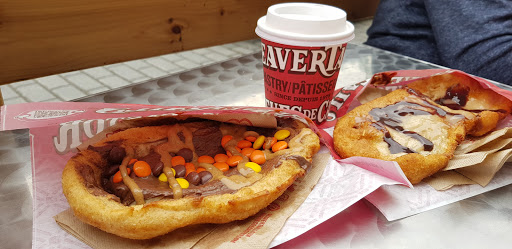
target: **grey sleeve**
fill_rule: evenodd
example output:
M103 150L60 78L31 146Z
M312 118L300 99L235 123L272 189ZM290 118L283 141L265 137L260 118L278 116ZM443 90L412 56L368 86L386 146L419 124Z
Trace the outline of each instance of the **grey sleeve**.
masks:
M512 0L489 0L483 1L479 0L453 1L425 0L425 7L435 40L440 58L444 65L448 67L458 69L503 83L512 85Z

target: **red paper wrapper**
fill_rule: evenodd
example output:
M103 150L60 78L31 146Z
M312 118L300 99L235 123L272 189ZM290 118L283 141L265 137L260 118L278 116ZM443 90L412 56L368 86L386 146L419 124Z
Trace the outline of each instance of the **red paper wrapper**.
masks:
M63 210L68 208L60 189L60 172L65 162L71 157L76 146L106 128L121 120L151 115L198 114L209 113L213 119L219 112L228 113L273 113L274 110L262 108L256 109L249 107L168 107L141 105L90 103L31 103L1 107L0 115L0 130L31 128L31 138L34 173L34 237L41 249L50 246L55 234L61 230L49 226L55 226L52 216L56 214L53 210ZM392 163L376 160L369 161L364 158L353 158L352 162L337 161L341 164L330 167L322 181L325 185L318 188L319 196L328 196L327 200L312 199L311 203L312 207L321 209L325 217L315 218L315 222L303 225L304 215L289 219L297 225L291 228L305 228L301 233L338 213L345 208L342 204L350 205L383 184L381 175L400 181L399 168L397 172L382 171L383 168L393 167ZM371 201L390 220L401 218L473 196L503 186L512 182L512 170L508 167L504 167L499 175L485 188L476 185L454 188L443 192L437 191L425 184L415 185L413 189L396 186L381 189L376 193L370 195ZM366 87L372 87L365 81L336 91L331 103L327 121L321 124L319 130L327 144L333 141L330 134L337 118L359 104L356 98ZM377 74L373 79L383 81L390 84L374 87L397 88L409 83L411 79L443 73L456 73L475 81L485 87L493 90L512 100L512 93L501 89L482 79L465 74L459 71L441 69L437 70L395 71ZM345 187L331 191L342 196L338 198L334 198L328 194L330 189L341 185ZM301 113L284 111L287 113L308 121ZM317 205L330 201L340 200L340 202L326 205ZM358 167L350 167L356 165L380 175L363 170L357 171ZM284 241L300 234L295 232ZM304 213L315 213L309 210ZM508 123L500 125L512 126ZM418 196L418 192L425 193ZM359 191L365 189L364 193Z

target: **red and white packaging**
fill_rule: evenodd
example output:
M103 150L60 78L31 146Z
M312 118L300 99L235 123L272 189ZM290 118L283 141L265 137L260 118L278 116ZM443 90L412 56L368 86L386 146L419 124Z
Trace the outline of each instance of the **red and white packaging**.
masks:
M330 104L337 81L339 72L347 44L354 36L354 28L352 24L346 21L346 13L341 9L326 5L307 3L284 3L274 5L268 8L267 15L259 18L255 32L261 37L263 70L264 74L266 107L288 109L298 111L306 115L317 124L321 124L327 120Z
M61 247L78 248L85 248L85 245L64 231L55 223L53 216L69 208L61 190L61 179L62 171L67 160L74 155L75 147L110 126L122 120L143 117L166 115L211 115L212 118L219 114L263 115L276 112L268 108L238 107L170 107L143 105L92 103L61 103L30 103L4 106L0 107L0 131L29 128L32 154L34 205L34 221L33 248L48 248L58 243ZM419 213L507 185L512 183L512 166L505 165L485 188L478 185L457 186L445 191L436 191L427 184L419 183L412 188L396 163L366 158L337 159L337 154L331 153L335 159L330 161L318 183L299 209L289 218L281 231L274 239L270 246L275 246L294 238L334 216L364 197L375 205L388 220L395 220ZM358 104L357 97L369 85L367 81L336 90L328 114L330 120L322 124L318 130L312 123L312 128L321 134L324 144L323 151L332 148L332 131L336 119ZM388 77L392 84L387 84L387 88L397 88L407 84L412 79L445 73L460 74L512 100L512 92L503 90L484 80L459 71L440 69L436 70L396 71L377 74L375 77ZM307 117L298 112L284 111L288 114L307 121ZM509 122L501 125L512 126Z
M389 221L400 219L452 203L511 184L512 184L512 166L509 162L498 171L489 184L484 187L476 184L455 186L445 191L437 191L426 183L422 182L411 188L400 186L383 185L377 190L369 194L365 199L372 203ZM332 135L335 120L354 108L360 105L357 98L368 87L382 88L386 90L393 90L401 88L418 79L444 74L453 74L480 85L485 89L489 89L507 98L512 101L512 92L503 89L481 78L467 74L461 71L450 69L432 69L428 70L412 70L390 71L375 74L371 79L336 91L332 101L330 115L334 121L328 123L329 128L325 127L321 132L326 132ZM391 179L402 179L394 170L397 162L357 157L341 159L333 152L333 157L338 157L337 162L342 164L349 163L373 172ZM511 118L507 118L498 123L498 128L512 127ZM328 148L332 148L332 136L324 135L324 141L331 144ZM386 84L368 84L376 81L388 83ZM389 172L383 171L388 168Z
M216 120L220 118L232 122L254 126L268 125L269 115L291 116L308 123L317 132L321 132L310 120L299 112L267 108L245 107L171 107L140 105L93 103L28 103L4 106L0 109L1 115L0 127L4 130L30 128L30 134L33 174L34 209L33 248L49 248L57 243L64 248L87 248L84 244L59 227L53 217L70 207L62 194L61 175L66 162L77 152L76 147L94 137L109 127L126 120L144 117L173 116L198 116ZM375 174L353 165L346 164L342 167L335 161L331 159L315 188L299 208L289 219L269 246L275 246L294 238L332 217L383 185L400 183ZM363 186L359 186L355 191L350 189L354 182L341 179L368 179ZM257 227L265 226L266 222L258 220ZM281 205L278 199L273 205ZM322 152L328 152L324 145ZM243 233L242 237L252 235Z

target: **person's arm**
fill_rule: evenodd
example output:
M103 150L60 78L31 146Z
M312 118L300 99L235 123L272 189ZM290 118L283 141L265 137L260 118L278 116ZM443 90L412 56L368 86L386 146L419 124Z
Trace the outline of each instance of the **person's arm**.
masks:
M458 69L476 75L503 83L512 85L512 1L506 0L489 0L449 1L425 0L425 6L431 25L440 58L444 65L451 68Z
M381 0L374 17L372 25L367 31L368 39L365 44L419 59L438 64L442 63L439 58L435 41L423 0Z

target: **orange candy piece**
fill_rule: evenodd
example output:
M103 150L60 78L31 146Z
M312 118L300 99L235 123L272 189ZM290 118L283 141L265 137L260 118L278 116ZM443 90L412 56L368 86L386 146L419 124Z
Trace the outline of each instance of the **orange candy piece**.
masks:
M254 150L249 157L251 161L260 165L264 164L266 161L265 155L263 151L259 150Z
M138 161L138 160L134 158L130 160L128 164L129 165L131 165Z
M171 164L173 167L179 165L185 165L185 159L181 156L175 156L171 158Z
M257 138L257 137L252 136L248 136L244 138L246 139L244 140L247 140L251 142L255 142Z
M242 156L235 155L230 157L229 157L227 161L226 162L229 166L233 167L237 166L239 162L243 160Z
M194 164L192 163L185 163L184 165L186 169L186 171L185 176L186 176L190 173L196 171L196 168Z
M218 169L224 172L228 171L229 169L229 165L227 163L223 162L219 162L212 164Z
M251 148L253 147L249 147L247 148L243 148L241 152L244 156L249 157L251 154L255 149Z
M112 180L113 180L114 183L118 183L122 181L122 179L123 181L122 176L120 171L117 171L114 175ZM129 175L131 173L131 169L129 168L127 168L127 174Z
M211 164L215 163L215 161L213 157L207 155L203 155L198 158L198 162L201 163L207 163Z
M206 170L205 168L204 168L201 167L197 168L196 172L199 173Z
M221 141L221 145L224 147L226 144L228 142L234 137L230 135L226 135L222 137Z
M246 140L241 140L237 143L237 147L242 149L245 148L252 147L252 143L250 141Z
M114 183L118 183L122 181L122 176L120 171L119 171L115 173L112 179Z
M149 164L147 162L143 161L137 161L133 166L134 173L139 177L146 177L150 175L151 175L151 168Z
M266 140L265 141L263 145L263 149L268 149L272 148L272 147L277 141L278 140L274 137L268 137L264 139Z
M275 152L288 148L288 146L287 142L283 141L280 141L276 143L272 146L272 151Z
M214 158L215 162L226 162L229 157L228 155L224 154L218 154L214 156Z

